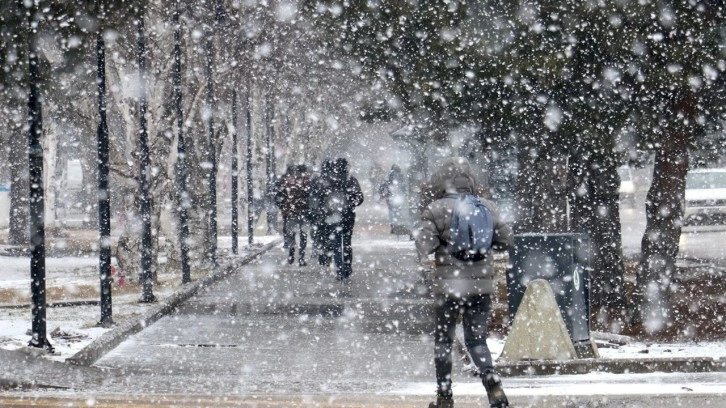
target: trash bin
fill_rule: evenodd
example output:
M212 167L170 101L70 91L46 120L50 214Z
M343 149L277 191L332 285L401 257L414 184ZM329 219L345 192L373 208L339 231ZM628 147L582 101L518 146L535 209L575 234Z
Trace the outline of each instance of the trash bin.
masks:
M535 279L545 279L550 283L573 344L580 357L587 357L592 348L590 341L590 300L589 296L590 280L590 263L591 251L589 234L562 233L560 234L523 234L514 236L514 245L510 253L510 269L507 274L508 304L510 322L513 320L522 299L528 283Z

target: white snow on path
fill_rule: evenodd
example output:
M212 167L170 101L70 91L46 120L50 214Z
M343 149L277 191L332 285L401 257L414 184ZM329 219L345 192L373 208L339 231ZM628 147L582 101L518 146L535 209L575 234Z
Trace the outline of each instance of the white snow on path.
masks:
M99 261L98 257L88 256L76 257L46 258L46 276L47 286L57 281L69 284L74 282L83 283L88 283L88 279L91 275L98 279L98 273ZM0 288L13 288L26 290L30 293L30 257L18 257L0 256Z
M100 308L96 305L79 306L51 308L47 309L47 329L49 333L58 328L65 333L67 338L50 338L56 350L56 355L48 357L54 360L63 361L109 330L95 326L100 317ZM601 357L609 359L637 359L679 357L677 358L698 357L726 358L726 343L713 342L653 344L636 342L615 348L599 348ZM61 258L47 258L48 285L98 285L98 259L94 257L65 257ZM26 345L31 338L27 333L31 325L31 313L29 308L0 308L0 348L17 349ZM9 257L1 256L0 261L0 288L6 288L27 291L29 304L30 298L29 257ZM138 304L139 293L113 296L113 313L116 321L141 315L156 305ZM372 237L367 241L364 233L358 242L369 248L377 247L408 248L414 250L413 242L402 236L399 241ZM179 286L157 286L153 291L161 302L177 290ZM461 387L461 395L470 392L478 396L482 391L480 383L472 384L462 383L454 387ZM502 339L490 338L488 342L494 359L501 353L504 343ZM219 248L223 250L231 246L231 237L219 237ZM255 236L255 243L266 244L279 236ZM247 241L246 237L239 237L240 253L244 254ZM420 393L430 395L431 383L426 383ZM577 377L588 378L604 373L592 373ZM641 386L631 385L640 392L646 392ZM412 394L418 385L412 384ZM616 378L624 378L622 373Z
M57 361L64 361L111 329L96 326L100 316L100 305L80 305L70 307L58 307L48 308L46 312L46 328L51 343L55 349L55 353L47 358ZM79 257L46 258L46 287L62 287L71 288L81 285L99 285L98 265L99 261L98 256L83 256ZM29 331L33 322L30 308L4 308L0 309L0 348L14 350L27 346L30 339ZM27 295L27 304L30 304L30 257L16 257L0 256L0 289L13 289L20 294ZM119 295L112 295L113 318L117 324L126 319L137 318L159 304L138 304L139 293ZM158 285L154 287L154 295L162 302L182 287L178 285ZM246 236L239 236L239 257L249 253ZM231 249L231 236L218 238L219 250ZM254 238L255 244L267 244L280 237L277 236L260 236ZM53 336L52 332L58 328L61 337Z
M547 384L548 377L524 378L504 378L503 382L506 394L511 397L520 396L526 397L557 396L629 395L654 395L673 394L678 395L695 394L726 395L726 376L721 375L721 380L713 383L697 380L692 382L687 379L683 380L683 373L673 373L683 381L675 383L667 383L653 380L662 380L662 375L654 374L620 374L593 373L574 376L559 376L561 381L557 384ZM436 384L433 382L411 383L400 388L389 391L385 394L404 395L432 395ZM454 396L479 396L486 397L486 391L480 382L454 382L453 387ZM618 378L603 378L604 374ZM612 384L617 380L617 385Z

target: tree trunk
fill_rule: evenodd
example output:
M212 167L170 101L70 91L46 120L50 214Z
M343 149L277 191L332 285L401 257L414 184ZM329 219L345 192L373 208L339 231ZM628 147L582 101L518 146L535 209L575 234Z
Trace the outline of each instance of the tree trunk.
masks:
M22 137L16 128L14 133L10 138L10 146L11 154L9 155L10 161L11 187L10 196L10 211L8 243L14 245L29 245L29 202L28 204L29 186L28 159L26 138Z
M123 213L124 227L118 240L118 244L116 256L120 268L123 274L131 281L140 281L141 272L141 219L137 210L139 208L138 195L134 193L123 193Z
M178 260L181 271L183 284L191 282L189 259L189 228L188 213L189 197L187 191L188 182L187 153L187 148L184 136L182 76L181 45L180 0L176 0L173 16L174 27L174 69L173 73L174 105L176 123L177 139L176 163L175 170L177 194L176 199L178 219L178 254L174 250L168 259Z
M205 121L207 125L207 158L209 167L207 170L207 186L208 190L207 203L207 235L205 240L207 261L212 265L217 265L217 192L216 188L217 178L217 166L215 129L214 125L215 103L213 75L213 71L215 67L214 52L214 33L210 30L207 34L205 45L205 65L206 97L206 107L208 116Z
M532 154L532 148L522 148L518 156L519 170L517 181L516 210L517 214L514 231L520 233L528 232L541 233L549 232L550 233L566 231L566 200L564 176L560 160L547 157L542 158L540 154Z
M49 131L45 133L43 142L44 146L44 159L45 197L45 226L53 231L56 224L56 205L57 201L56 192L56 173L58 150L58 134L57 136L58 127L53 120L47 121L50 125Z
M81 164L83 172L83 185L80 200L82 204L83 212L83 223L85 227L94 229L98 227L98 194L96 181L98 178L98 163L97 149L84 149L80 155Z
M633 323L643 325L648 332L659 332L667 328L671 319L669 296L670 284L676 270L675 261L678 253L685 194L685 179L688 168L688 135L684 132L670 133L664 140L666 143L656 150L652 182L646 198L646 228L641 245L641 260L637 275Z
M617 163L612 155L593 155L592 152L604 149L590 146L575 152L569 163L570 168L569 172L571 192L570 197L571 231L590 234L593 259L591 279L591 300L593 309L607 311L622 311L625 304L623 293L624 266L622 256L621 224L619 214L619 177L617 173Z

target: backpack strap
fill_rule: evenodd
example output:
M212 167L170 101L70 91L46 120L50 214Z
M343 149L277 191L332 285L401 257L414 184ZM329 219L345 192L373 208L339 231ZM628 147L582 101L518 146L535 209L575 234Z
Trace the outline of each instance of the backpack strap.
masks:
M478 199L478 198L475 194L471 193L446 193L443 197L443 198L464 199L468 196L472 196Z

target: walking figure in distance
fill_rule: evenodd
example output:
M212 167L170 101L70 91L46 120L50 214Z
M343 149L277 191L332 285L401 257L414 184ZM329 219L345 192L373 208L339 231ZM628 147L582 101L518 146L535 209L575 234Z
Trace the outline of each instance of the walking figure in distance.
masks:
M358 180L354 177L349 175L348 163L345 158L339 158L335 160L329 180L330 184L323 202L326 213L325 219L326 229L330 232L328 250L332 253L335 264L337 279L341 281L347 281L352 272L352 234L355 222L355 207L361 205L364 199Z
M319 265L329 267L332 258L328 252L329 244L329 238L331 233L325 221L326 217L326 209L323 202L329 191L331 186L331 175L333 171L333 162L327 159L322 162L321 167L320 174L312 177L310 184L310 192L308 198L308 207L314 253L317 257Z
M406 208L407 201L406 196L406 189L404 176L399 166L393 165L387 177L379 188L379 193L382 199L385 199L388 209L389 223L391 227L391 234L398 235L409 235L410 231L405 222L407 218L404 215Z
M434 358L437 384L437 399L429 408L453 408L452 378L452 347L455 336L455 328L458 316L462 315L465 343L485 387L491 408L508 407L508 401L503 390L500 377L494 369L491 355L487 345L488 328L491 298L495 291L491 250L504 250L510 248L512 241L512 229L502 222L494 204L475 195L476 183L471 167L465 158L455 157L446 160L431 180L434 201L423 210L421 227L415 234L416 247L420 255L427 256L433 254L432 288L435 320ZM481 244L477 251L461 250L467 247L461 243L465 235L470 239L475 238L475 244ZM463 226L474 234L457 234L458 228ZM474 209L465 216L461 212L465 209Z
M295 260L295 251L296 247L295 236L299 233L298 266L305 266L305 251L307 243L307 235L309 218L308 209L308 197L310 186L310 178L305 165L297 165L299 166L289 167L285 174L281 179L280 186L275 197L275 201L281 211L283 219L283 227L285 246L288 251L288 256L287 260L288 264L293 264Z

